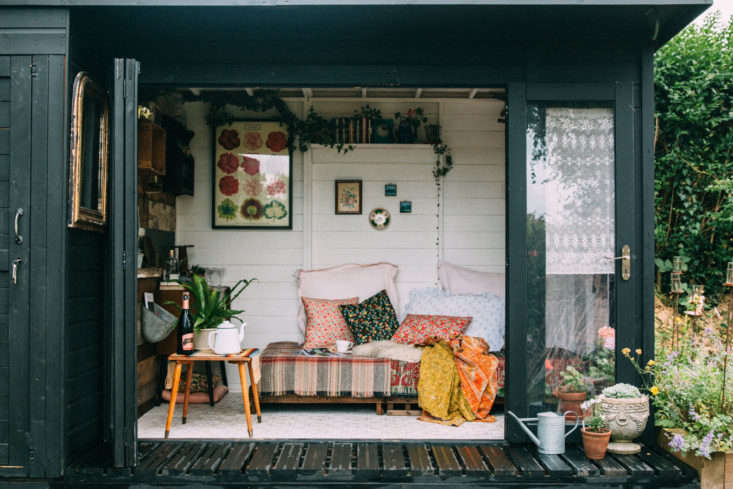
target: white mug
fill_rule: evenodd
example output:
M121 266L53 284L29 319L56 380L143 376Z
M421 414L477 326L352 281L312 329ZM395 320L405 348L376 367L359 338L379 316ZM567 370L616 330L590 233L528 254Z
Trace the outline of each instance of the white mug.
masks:
M336 348L336 351L340 353L346 353L350 351L353 346L353 342L348 341L344 340L336 340L335 344Z

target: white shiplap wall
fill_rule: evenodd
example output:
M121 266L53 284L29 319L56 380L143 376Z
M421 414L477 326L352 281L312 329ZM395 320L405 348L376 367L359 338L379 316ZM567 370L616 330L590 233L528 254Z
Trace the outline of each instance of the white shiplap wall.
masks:
M246 309L246 344L263 348L268 342L298 338L295 320L297 308L295 271L304 267L317 268L345 263L392 262L400 267L399 284L403 304L411 287L433 286L436 282L436 212L435 187L431 172L434 161L432 148L425 145L360 147L344 155L328 148L316 147L304 154L297 152L293 155L293 231L215 230L211 228L211 185L212 131L205 123L208 106L197 102L184 105L188 127L196 133L190 145L195 161L195 195L177 197L176 243L195 245L190 251L190 263L227 268L223 282L230 284L241 278L257 277L258 281L243 294L234 307ZM504 103L496 100L461 100L457 101L420 103L430 120L440 119L443 140L451 147L456 167L443 181L444 204L441 219L441 254L446 260L478 270L504 272L504 186L505 174L504 125L497 122ZM334 179L359 178L363 180L363 214L359 216L334 216ZM314 101L314 107L325 115L348 115L361 104L357 102ZM393 215L388 230L374 231L368 223L368 212L375 207L386 207ZM370 106L379 108L386 118L419 104L413 102L369 102ZM384 197L384 183L397 183L398 197ZM399 214L399 200L412 200L412 214ZM300 115L304 113L304 102L291 102L291 110ZM242 118L266 118L272 114L239 113Z

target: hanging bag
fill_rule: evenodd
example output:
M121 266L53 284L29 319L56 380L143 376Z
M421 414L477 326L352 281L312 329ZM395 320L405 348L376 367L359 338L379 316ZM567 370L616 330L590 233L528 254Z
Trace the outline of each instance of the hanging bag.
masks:
M142 306L142 334L144 339L151 343L156 343L161 341L166 338L169 334L175 330L178 320L175 316L156 303L152 303L152 311Z

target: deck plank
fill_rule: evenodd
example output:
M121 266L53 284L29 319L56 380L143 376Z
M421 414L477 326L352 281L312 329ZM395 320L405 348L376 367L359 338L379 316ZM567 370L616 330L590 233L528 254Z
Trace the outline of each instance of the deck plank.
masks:
M215 444L211 444L207 449L198 459L193 465L190 470L191 475L209 475L214 474L232 445L228 443L217 443Z
M465 472L467 476L485 476L489 472L481 454L476 446L464 445L456 447L457 451L465 467Z
M137 467L136 472L142 475L147 475L156 474L161 466L168 461L169 458L174 455L176 451L180 448L180 443L175 443L167 442L161 444L158 448L148 455L144 461Z
M206 449L206 444L202 443L185 443L181 449L174 454L161 469L162 474L173 476L184 474L186 474L198 458L199 453Z
M433 444L431 448L435 457L436 463L438 467L438 474L442 477L454 477L462 475L462 469L450 445L437 445Z
M611 477L621 477L628 476L629 474L625 467L624 467L614 459L609 455L611 454L607 454L604 458L600 460L596 460L592 461L601 469L601 474Z
M516 446L518 447L509 447L508 451L509 455L522 474L527 477L534 478L544 477L545 473L545 469L532 455L528 448Z
M251 456L250 460L247 464L245 470L245 474L250 478L257 480L261 480L269 478L270 471L273 464L273 458L277 448L277 443L257 443Z
M659 454L649 450L643 449L639 455L641 459L653 468L658 475L666 480L677 478L683 475L683 471L669 459Z
M356 475L359 480L370 480L378 476L379 472L379 467L378 452L376 444L361 443L357 445L357 468Z
M236 443L223 460L218 469L219 474L221 474L226 477L240 475L245 464L245 463L254 449L255 443Z
M384 443L382 447L383 475L386 480L404 479L408 474L406 462L403 452L403 445L398 443Z
M597 465L593 464L577 446L571 446L566 448L566 452L561 456L573 469L578 476L583 477L596 476L600 474L600 470Z
M309 443L306 450L302 467L300 472L305 474L322 473L325 471L325 466L328 450L328 443Z
M635 455L615 455L614 453L613 458L629 471L629 472L634 479L649 477L654 475L654 470Z
M558 455L544 454L537 452L535 454L536 459L544 466L551 476L556 477L566 477L574 474L575 470Z
M512 477L517 475L518 471L516 467L509 458L502 447L490 445L483 445L479 447L491 467L492 471L496 477Z
M280 454L271 471L272 479L283 480L293 479L300 465L300 458L304 448L304 443L285 443L282 448Z
M413 476L422 476L424 475L435 476L435 470L432 464L426 445L422 444L411 444L407 446L410 470Z
M138 460L141 461L150 453L156 448L160 445L160 443L154 442L140 442L138 445Z
M346 443L340 442L332 444L331 458L328 470L327 477L330 480L353 480L352 465L352 461L353 443Z

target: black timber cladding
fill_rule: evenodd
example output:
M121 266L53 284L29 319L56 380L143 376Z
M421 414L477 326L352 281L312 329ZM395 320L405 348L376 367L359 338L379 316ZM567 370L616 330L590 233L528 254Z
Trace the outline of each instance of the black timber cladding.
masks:
M534 448L479 444L472 442L432 442L314 441L165 441L148 440L139 442L139 461L134 471L108 471L71 467L64 480L67 487L99 487L110 486L202 484L225 487L247 484L266 486L284 484L340 484L349 486L383 484L443 484L453 487L463 485L523 487L539 485L557 487L632 487L639 488L692 487L696 485L694 472L668 455L644 448L639 455L614 456L609 454L601 461L589 461L578 446L569 446L564 455L541 455Z

